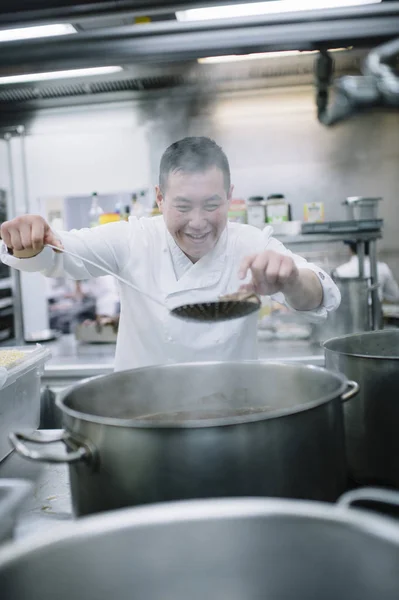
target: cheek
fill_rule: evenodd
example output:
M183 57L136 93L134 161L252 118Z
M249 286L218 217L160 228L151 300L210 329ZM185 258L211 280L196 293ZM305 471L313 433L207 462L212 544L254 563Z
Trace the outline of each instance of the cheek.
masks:
M209 220L212 224L215 229L219 231L223 230L226 225L227 221L227 215L228 213L224 206L222 207L212 213L211 212L211 216Z
M187 218L184 214L180 213L170 213L167 218L166 221L167 227L175 232L176 232L183 228L187 222Z

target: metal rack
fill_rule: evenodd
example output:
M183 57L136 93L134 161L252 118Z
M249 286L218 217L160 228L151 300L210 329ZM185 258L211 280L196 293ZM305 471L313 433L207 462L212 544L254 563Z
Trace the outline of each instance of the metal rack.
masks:
M365 246L367 241L369 246L371 301L371 329L377 330L382 328L382 316L381 305L378 293L377 268L377 240L382 238L382 224L381 227L373 231L360 231L318 234L305 234L294 236L276 236L287 247L298 245L323 244L327 243L349 241L356 243L359 262L359 277L364 278L364 268Z

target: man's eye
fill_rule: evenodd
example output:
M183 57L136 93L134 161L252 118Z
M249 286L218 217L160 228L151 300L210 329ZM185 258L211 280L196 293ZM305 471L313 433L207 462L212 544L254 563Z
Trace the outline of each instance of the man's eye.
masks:
M179 212L188 212L191 208L188 206L178 206L176 207Z
M218 204L214 204L216 205L209 205L205 206L205 210L209 211L211 211L209 212L214 211L219 208L220 205Z

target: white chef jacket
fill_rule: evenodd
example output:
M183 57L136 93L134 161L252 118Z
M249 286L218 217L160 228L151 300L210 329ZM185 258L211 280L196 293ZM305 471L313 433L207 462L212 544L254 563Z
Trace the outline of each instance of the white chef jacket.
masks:
M379 285L378 291L380 300L386 300L390 302L399 302L399 287L393 276L389 267L386 263L378 262L377 265L377 281ZM342 278L354 278L359 277L359 260L357 255L354 255L348 262L341 265L335 269L337 275ZM370 261L368 256L364 256L364 275L366 278L370 277Z
M158 216L111 223L91 229L55 233L66 249L104 265L161 301L163 307L118 281L121 309L115 361L115 369L120 370L164 363L227 360L249 360L257 358L257 313L237 320L214 323L190 322L171 315L168 309L187 303L213 301L221 295L236 292L242 283L238 277L239 264L244 257L268 249L292 256L299 268L309 268L317 274L323 287L323 301L319 308L305 313L309 318L319 320L327 317L327 312L337 308L340 301L340 292L329 276L319 268L287 250L281 243L272 237L272 227L267 227L262 231L252 226L229 222L214 248L193 265L175 243L167 230L162 216ZM28 259L19 259L8 255L3 245L2 259L7 265L26 271L41 271L44 275L54 277L64 275L78 280L103 275L102 271L47 247L38 256ZM286 304L283 293L272 295L276 301ZM252 278L248 273L247 282Z

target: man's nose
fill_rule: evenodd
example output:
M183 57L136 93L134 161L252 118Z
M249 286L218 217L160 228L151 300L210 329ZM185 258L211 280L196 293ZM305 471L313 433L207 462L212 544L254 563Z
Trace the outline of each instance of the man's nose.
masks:
M204 211L200 210L192 210L190 216L190 220L189 224L192 229L199 230L203 230L206 225L206 220Z

